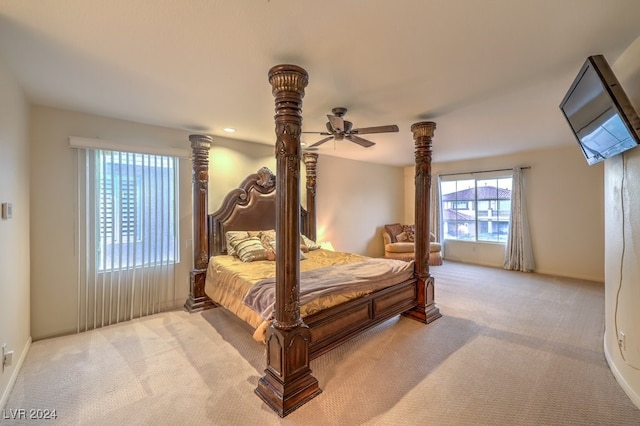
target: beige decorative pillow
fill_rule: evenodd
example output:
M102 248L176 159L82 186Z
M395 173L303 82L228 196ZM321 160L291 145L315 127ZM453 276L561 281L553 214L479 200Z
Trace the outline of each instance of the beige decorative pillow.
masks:
M245 239L249 237L249 233L246 231L227 231L225 235L227 254L230 255L237 255L234 248L234 244L241 240Z
M276 238L276 233L274 229L270 229L272 230L266 230L260 231L260 236L263 237L267 237L267 238L275 240Z
M301 235L301 246L304 245L308 252L309 251L316 250L321 248L320 244L314 241L302 234ZM305 251L304 247L302 251Z
M232 244L234 250L239 259L244 262L250 262L260 260L268 260L267 251L258 237L248 237L245 239L239 240L235 240Z
M276 244L275 233L273 234L267 232L261 234L261 241L263 246L266 250L268 260L275 260L276 248ZM301 249L300 252L300 260L305 260L306 257Z
M396 238L397 240L397 242L406 242L410 241L408 239L409 237L406 232L401 232L403 233L398 234Z
M260 235L261 242L266 251L267 255L267 260L275 261L275 236L272 238L267 232L262 232Z

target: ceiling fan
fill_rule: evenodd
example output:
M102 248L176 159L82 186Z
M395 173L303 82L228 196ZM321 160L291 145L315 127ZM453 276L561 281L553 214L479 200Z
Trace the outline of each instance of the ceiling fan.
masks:
M328 136L307 147L310 148L316 148L320 145L332 139L339 141L346 139L366 148L374 145L376 143L358 136L362 134L384 133L391 132L399 132L398 125L390 125L359 128L353 128L353 123L343 118L347 111L347 108L341 107L332 108L333 115L327 115L328 121L326 125L328 132L301 132L304 133L313 133Z

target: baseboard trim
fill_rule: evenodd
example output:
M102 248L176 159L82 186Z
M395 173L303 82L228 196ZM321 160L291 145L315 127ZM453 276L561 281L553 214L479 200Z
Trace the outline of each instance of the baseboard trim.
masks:
M615 364L606 344L606 333L603 345L605 358L610 369L613 375L618 383L633 403L640 409L640 395L637 394L634 389L631 388Z
M14 367L13 371L6 388L3 393L0 399L0 410L4 409L7 402L10 394L13 389L19 373L25 360L30 348L33 338L29 337L23 349L20 357Z

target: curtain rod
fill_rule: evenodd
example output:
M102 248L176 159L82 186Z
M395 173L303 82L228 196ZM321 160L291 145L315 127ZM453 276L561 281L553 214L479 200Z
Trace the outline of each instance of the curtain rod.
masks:
M514 169L512 168L506 168L502 169L498 169L488 170L476 171L458 172L454 173L438 174L438 176L445 176L458 175L469 174L486 173L502 171L509 171ZM524 166L519 168L522 170L529 169L532 167L528 166Z

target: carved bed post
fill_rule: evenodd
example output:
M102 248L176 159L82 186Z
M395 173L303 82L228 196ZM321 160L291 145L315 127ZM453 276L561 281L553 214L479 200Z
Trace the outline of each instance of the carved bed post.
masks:
M442 316L435 304L434 293L434 279L429 272L429 253L430 231L429 227L431 176L432 140L436 126L435 122L419 122L412 125L411 129L415 143L415 222L416 226L415 243L415 274L418 281L418 306L404 314L424 323L429 323Z
M208 235L207 228L208 204L208 158L212 140L211 136L194 134L189 136L193 155L192 171L193 189L193 221L194 233L193 237L194 259L194 264L190 274L190 293L184 307L191 313L211 308L214 304L206 295L204 290L206 271L209 259Z
M319 154L306 152L307 153L303 153L303 158L306 168L306 205L308 217L307 223L308 227L305 231L305 235L315 242L317 238L316 223L316 205L315 201L316 193L316 170L318 155Z
M276 166L276 296L274 320L267 330L266 341L267 365L263 377L259 380L256 392L266 404L283 417L320 393L318 382L311 374L309 359L310 332L300 316L299 294L300 274L300 164L301 156L300 137L302 120L301 107L308 76L305 70L295 65L278 65L269 70L269 80L275 100Z

